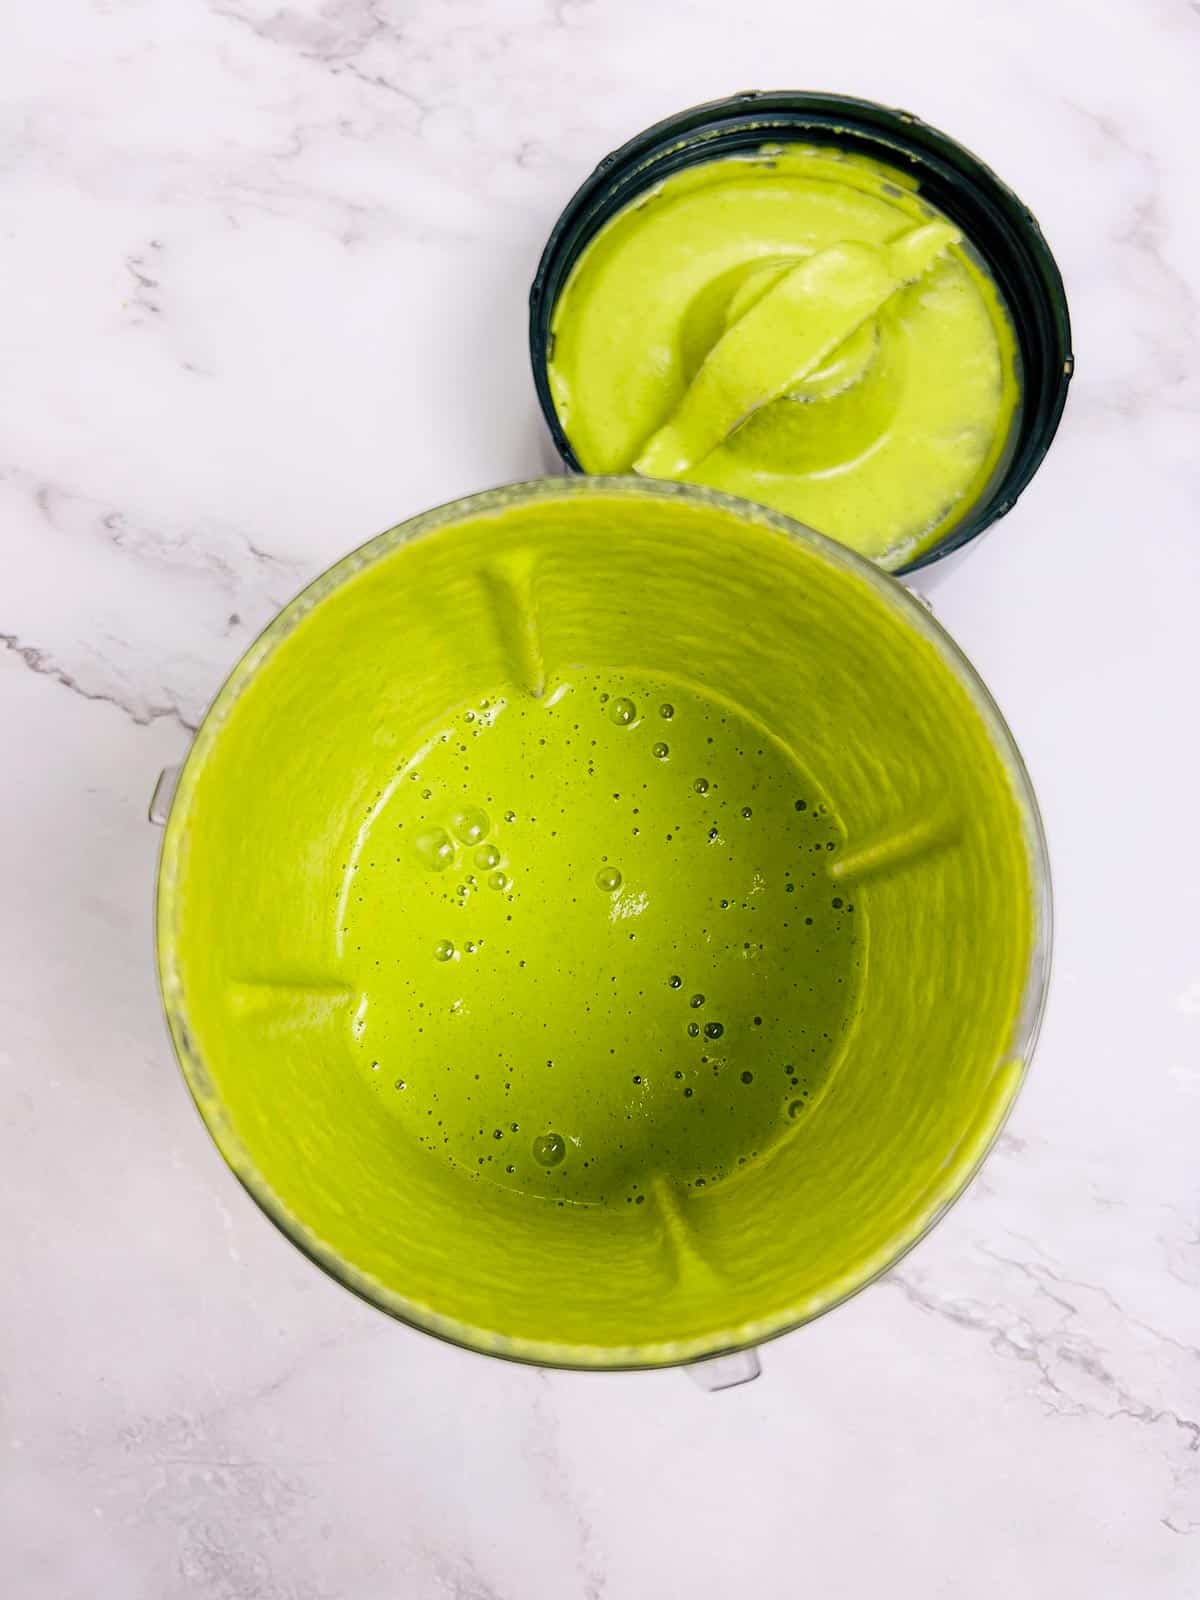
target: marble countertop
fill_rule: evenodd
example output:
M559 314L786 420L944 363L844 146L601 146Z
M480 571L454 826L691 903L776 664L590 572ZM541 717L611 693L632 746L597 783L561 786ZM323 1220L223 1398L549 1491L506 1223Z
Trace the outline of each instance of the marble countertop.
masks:
M1200 839L1196 824L1200 316L1193 113L1200 74L1200 6L1193 0L1037 0L987 8L941 0L735 7L715 0L208 0L65 0L24 10L0 63L2 138L0 785L0 1593L18 1600L725 1600L743 1597L1191 1600L1200 1590ZM758 1384L707 1396L676 1373L593 1377L519 1369L460 1352L393 1324L313 1270L265 1221L225 1169L183 1090L158 1013L149 924L157 842L145 809L158 769L180 757L211 693L259 627L308 577L369 534L443 498L538 472L543 454L525 353L525 293L543 240L564 199L600 155L657 116L734 89L785 85L834 89L901 104L952 132L1001 171L1040 217L1069 284L1078 369L1059 440L1017 509L966 559L924 586L1005 707L1044 801L1058 889L1056 976L1036 1067L1002 1142L964 1201L896 1272L832 1316L768 1348Z

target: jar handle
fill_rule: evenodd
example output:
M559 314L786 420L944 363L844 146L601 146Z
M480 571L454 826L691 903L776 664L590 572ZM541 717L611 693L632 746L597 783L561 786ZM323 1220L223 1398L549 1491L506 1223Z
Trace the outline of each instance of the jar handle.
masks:
M751 1348L703 1359L686 1364L685 1370L690 1378L699 1388L711 1393L738 1386L758 1378L761 1373L761 1364L757 1348Z
M165 826L176 790L182 768L181 764L164 768L159 775L148 808L148 820L154 825L160 827Z

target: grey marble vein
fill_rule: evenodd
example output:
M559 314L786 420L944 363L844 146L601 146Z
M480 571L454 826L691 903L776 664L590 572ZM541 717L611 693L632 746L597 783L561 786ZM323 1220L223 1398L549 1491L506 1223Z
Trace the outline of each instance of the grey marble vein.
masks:
M162 719L170 719L191 735L199 725L187 719L177 706L152 704L141 706L129 703L115 694L87 687L54 661L48 652L20 642L15 635L0 632L0 645L37 675L46 677L86 700L108 704L119 710L136 725L147 726Z
M1051 1416L1096 1418L1112 1423L1124 1421L1172 1432L1164 1447L1172 1485L1171 1506L1160 1519L1173 1533L1191 1533L1200 1525L1200 1347L1166 1333L1128 1311L1105 1286L1088 1283L1041 1260L1022 1259L980 1243L977 1254L1001 1269L1002 1278L989 1282L994 1301L942 1289L907 1265L886 1277L912 1305L968 1332L985 1335L992 1352L1032 1367L1038 1377L1034 1392ZM1131 1331L1150 1347L1148 1363L1120 1352Z

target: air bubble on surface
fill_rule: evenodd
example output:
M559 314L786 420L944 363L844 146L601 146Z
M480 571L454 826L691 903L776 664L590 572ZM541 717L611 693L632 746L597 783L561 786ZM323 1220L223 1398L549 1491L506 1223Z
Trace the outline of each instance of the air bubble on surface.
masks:
M455 846L447 830L441 827L434 827L423 831L417 835L414 841L414 847L420 859L429 870L442 871L449 867L455 859Z
M478 807L463 807L455 814L451 825L455 835L463 845L472 846L478 844L485 839L490 829L490 820L485 811Z
M542 1166L548 1168L560 1165L566 1155L566 1142L562 1136L554 1131L538 1137L533 1144L532 1151L534 1159Z

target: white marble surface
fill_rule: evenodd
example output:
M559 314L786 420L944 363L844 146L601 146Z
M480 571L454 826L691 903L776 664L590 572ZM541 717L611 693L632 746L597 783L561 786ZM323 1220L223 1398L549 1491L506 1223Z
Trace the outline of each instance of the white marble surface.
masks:
M1196 823L1200 335L1194 121L1200 50L1197 0L1015 0L1009 4L683 0L209 0L65 0L11 9L0 68L0 366L0 760L0 1594L19 1600L725 1600L743 1597L1191 1600L1200 1590L1200 853ZM936 604L1007 710L1043 797L1059 889L1056 978L1037 1066L1001 1146L965 1201L892 1277L824 1321L769 1348L760 1383L710 1398L675 1374L596 1377L516 1370L448 1348L392 1324L320 1276L272 1230L226 1172L183 1091L158 1017L149 915L158 837L144 823L149 789L254 631L301 582L366 535L430 503L539 469L539 433L525 361L524 294L549 223L594 159L654 117L734 88L829 87L902 104L953 132L995 164L1039 214L1069 281L1079 369L1058 443L1015 513L934 588Z

